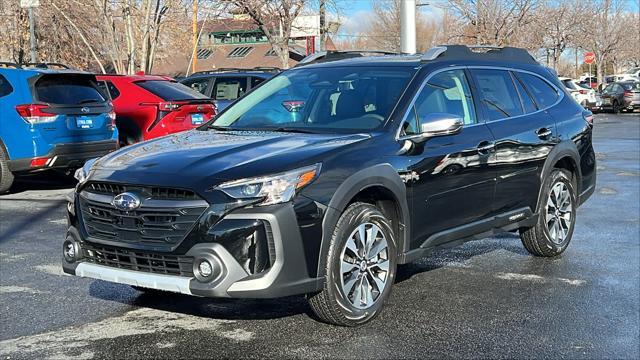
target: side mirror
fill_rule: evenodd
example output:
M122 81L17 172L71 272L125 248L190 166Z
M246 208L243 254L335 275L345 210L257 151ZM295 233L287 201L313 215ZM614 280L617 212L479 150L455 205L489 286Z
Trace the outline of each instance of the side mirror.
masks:
M420 127L421 133L421 138L425 139L435 137L456 134L462 130L464 123L462 118L456 115L445 113L431 113L422 118Z

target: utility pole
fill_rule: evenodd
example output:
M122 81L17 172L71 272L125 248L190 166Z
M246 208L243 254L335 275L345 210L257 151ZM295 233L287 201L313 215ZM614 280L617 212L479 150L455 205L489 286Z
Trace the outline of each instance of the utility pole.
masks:
M319 14L320 18L319 20L320 24L319 23L320 29L319 28L320 33L320 51L325 51L326 49L326 7L325 0L320 0Z
M29 21L30 33L30 49L31 61L32 63L36 63L37 59L36 58L36 51L35 26L34 15L33 11L34 7L32 6L28 8Z
M416 53L416 0L405 0L401 1L400 14L400 18L401 26L400 30L401 40L401 52L407 54L412 54Z
M192 29L192 43L193 47L192 60L191 73L197 72L197 58L198 36L197 16L198 14L198 0L193 0Z

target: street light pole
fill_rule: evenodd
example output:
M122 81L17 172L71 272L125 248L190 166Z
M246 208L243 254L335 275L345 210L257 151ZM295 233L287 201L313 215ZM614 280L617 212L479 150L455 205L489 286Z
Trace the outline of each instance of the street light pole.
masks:
M401 42L401 52L407 54L412 54L416 53L416 0L405 0L401 2L400 12L401 18L400 17L401 26L400 30Z

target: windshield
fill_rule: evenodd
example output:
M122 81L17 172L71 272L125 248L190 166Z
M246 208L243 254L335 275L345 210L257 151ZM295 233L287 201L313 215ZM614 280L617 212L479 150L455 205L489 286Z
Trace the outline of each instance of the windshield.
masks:
M273 129L316 132L359 132L372 130L380 126L386 119L411 78L415 72L413 68L344 67L342 68L304 68L287 71L274 78L241 99L219 116L212 125L237 129Z
M625 90L629 91L636 90L640 90L640 82L636 82L634 83L621 83L621 85L624 89Z
M639 70L640 72L640 67L635 67L637 68L633 68L627 71L626 74L634 74L638 72Z

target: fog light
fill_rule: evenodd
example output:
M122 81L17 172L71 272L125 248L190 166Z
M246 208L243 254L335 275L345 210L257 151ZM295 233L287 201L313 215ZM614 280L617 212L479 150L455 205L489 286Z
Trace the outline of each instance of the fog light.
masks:
M76 259L77 254L76 249L74 242L68 240L64 242L63 247L63 255L66 261L69 262L74 262Z
M199 274L204 278L208 278L213 274L213 270L212 266L210 262L206 260L201 260L198 266L198 268Z

